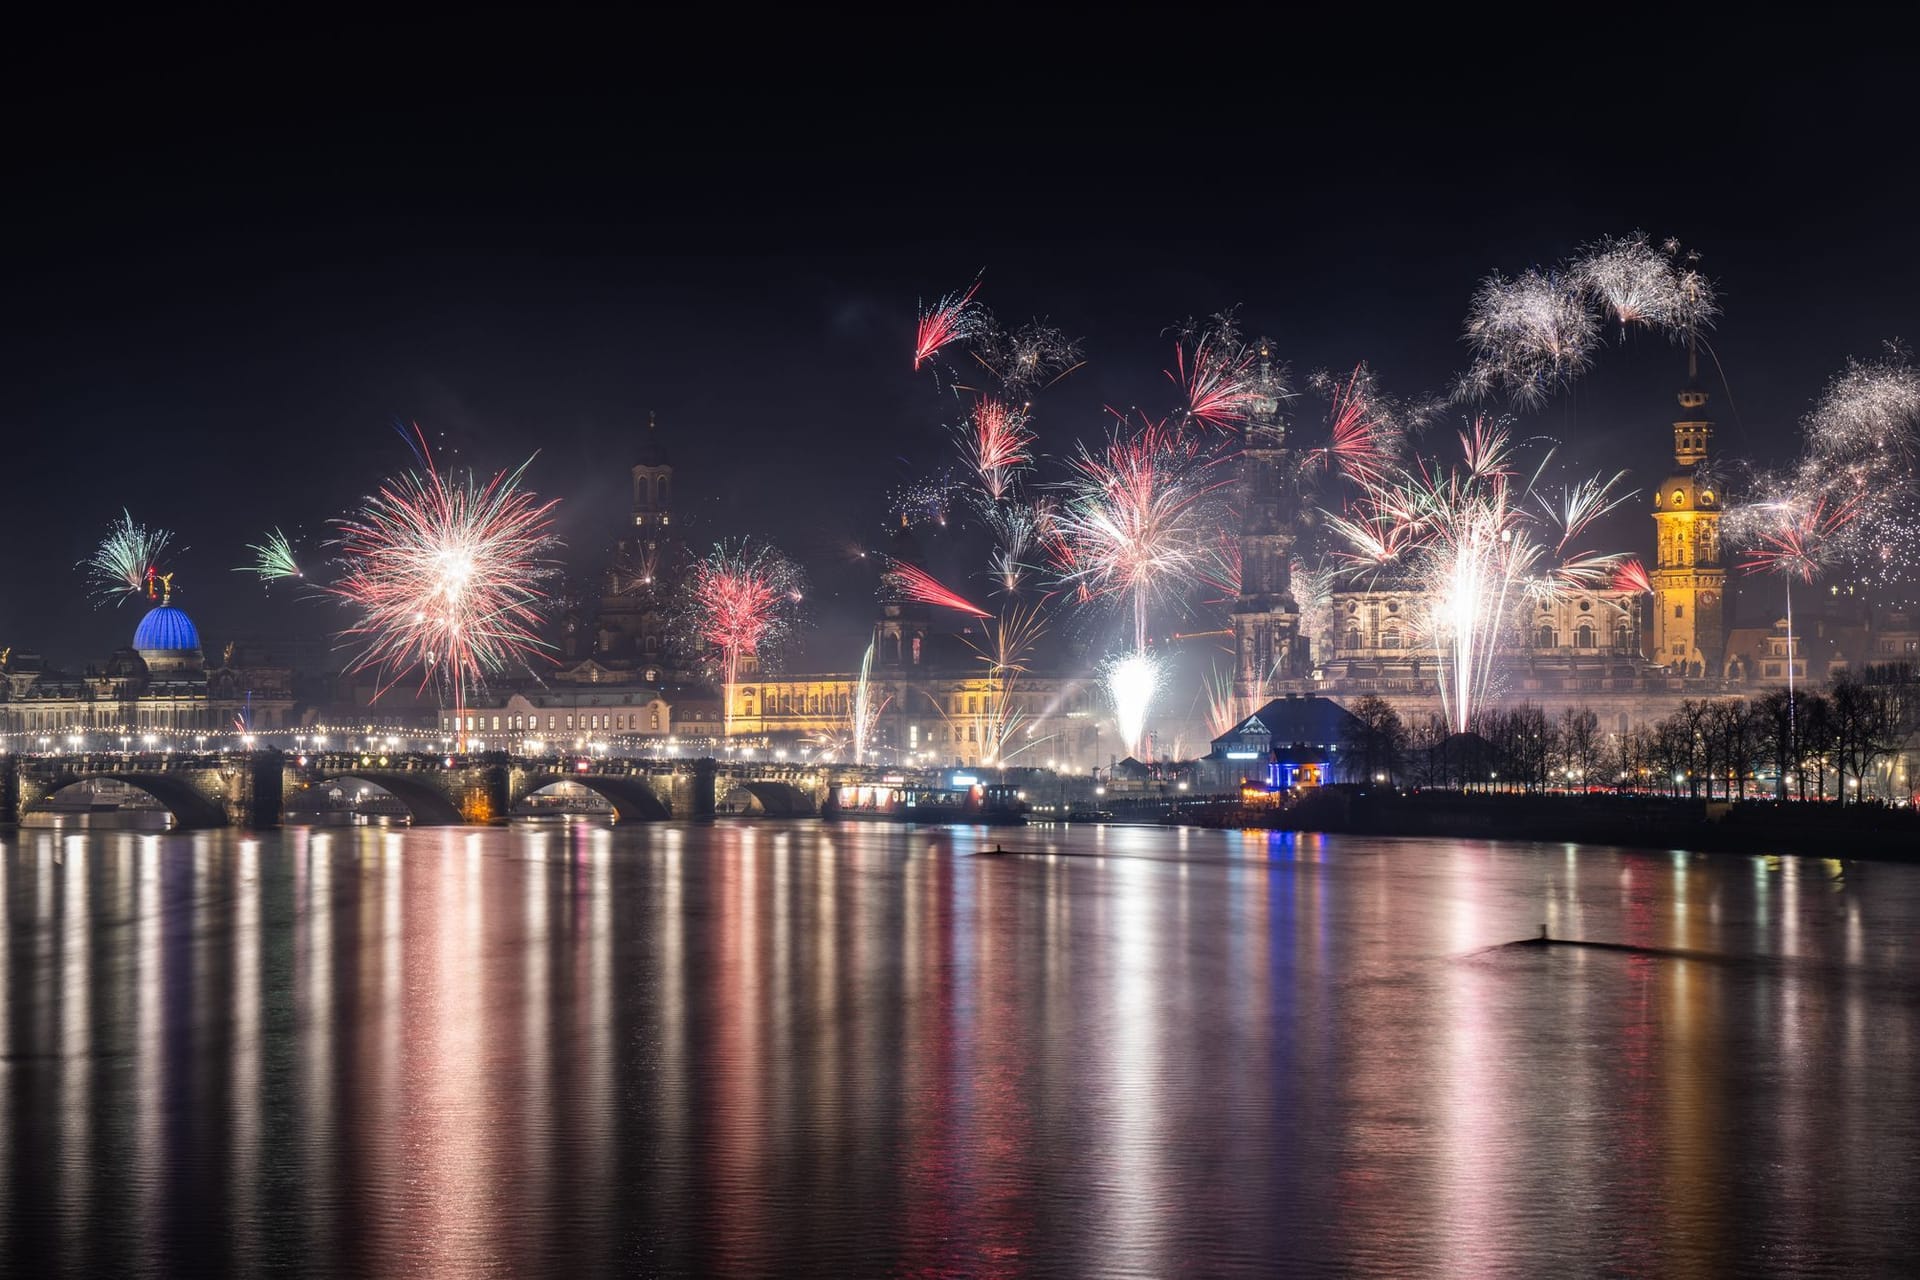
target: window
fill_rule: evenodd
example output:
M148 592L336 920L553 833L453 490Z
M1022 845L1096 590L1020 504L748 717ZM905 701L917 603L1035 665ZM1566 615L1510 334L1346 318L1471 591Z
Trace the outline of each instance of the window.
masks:
M1536 639L1536 647L1540 649L1551 649L1557 647L1557 634L1551 625L1543 625L1538 628Z
M1360 649L1362 640L1361 633L1357 628L1349 629L1346 635L1345 647L1349 649Z
M1781 665L1777 663L1767 663L1764 667L1764 674L1768 677L1778 678L1781 673Z
M1684 604L1675 604L1673 611L1674 618L1678 619L1684 617Z
M1595 636L1593 628L1589 625L1581 625L1576 632L1576 648L1589 649L1595 647Z

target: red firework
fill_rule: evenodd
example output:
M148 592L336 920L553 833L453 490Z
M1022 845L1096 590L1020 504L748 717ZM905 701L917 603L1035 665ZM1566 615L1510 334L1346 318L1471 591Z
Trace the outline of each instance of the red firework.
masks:
M1647 569L1639 559L1629 559L1622 562L1616 567L1611 584L1615 590L1637 594L1651 594L1654 590Z
M1026 412L989 397L982 397L976 405L971 420L971 430L966 439L968 459L988 496L997 502L1006 495L1016 473L1032 461L1029 448L1035 439L1034 433L1028 429Z
M1782 502L1775 507L1776 520L1760 534L1760 543L1747 552L1741 568L1750 573L1769 572L1811 583L1832 560L1834 553L1834 536L1862 514L1862 496L1857 493L1832 504L1827 495L1821 495L1811 507L1796 501Z
M348 569L330 591L358 610L360 619L342 634L364 642L351 669L379 671L382 691L410 672L419 671L421 688L436 680L460 711L468 690L545 647L538 635L544 598L537 583L551 568L544 555L555 545L551 517L557 501L541 502L518 486L527 463L480 484L469 472L451 476L436 469L421 437L419 452L424 469L387 481L356 518L342 521L339 544Z
M693 629L699 641L706 646L724 685L723 731L730 735L734 709L734 690L741 656L761 653L791 628L793 605L803 597L799 570L771 546L744 544L736 548L722 544L695 566L690 586L693 604Z
M1323 464L1337 467L1349 478L1362 485L1375 486L1384 481L1392 461L1392 429L1382 418L1368 393L1366 369L1362 364L1345 381L1332 383L1328 443L1322 451Z
M1255 393L1255 354L1228 336L1210 332L1197 337L1189 354L1184 343L1175 343L1176 369L1167 371L1167 376L1186 394L1188 418L1223 431L1246 419Z
M989 612L973 604L942 584L918 567L901 561L891 560L888 575L907 597L915 601L983 618L992 616Z
M941 349L955 341L970 336L979 322L979 310L972 301L980 285L978 280L962 295L944 295L932 308L923 310L918 321L914 359L915 370Z

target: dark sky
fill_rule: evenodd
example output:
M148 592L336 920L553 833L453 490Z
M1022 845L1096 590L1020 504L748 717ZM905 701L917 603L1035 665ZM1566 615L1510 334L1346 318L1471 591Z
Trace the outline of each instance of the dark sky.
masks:
M1349 62L1338 44L1289 61L1094 63L1047 42L940 65L899 58L726 56L709 45L628 45L587 30L520 62L421 45L418 57L344 40L230 50L171 30L103 52L71 39L33 48L3 88L10 133L0 416L8 499L0 505L0 641L71 663L123 644L137 610L93 610L74 566L121 508L178 531L181 598L210 640L334 629L332 606L262 590L231 568L272 524L314 537L407 455L388 422L417 419L457 460L493 469L540 450L528 483L561 498L569 558L591 565L621 522L635 434L655 409L700 535L766 534L804 561L816 582L821 647L868 609L868 586L843 549L883 530L889 488L940 465L955 404L909 366L914 304L986 272L982 296L1007 320L1042 314L1084 340L1091 364L1039 402L1044 445L1058 452L1103 430L1103 403L1170 409L1168 324L1233 305L1301 371L1369 359L1390 391L1438 389L1464 362L1458 328L1475 281L1638 228L1695 248L1723 294L1713 387L1722 448L1777 460L1793 447L1794 423L1845 358L1916 330L1912 116L1890 67L1850 54L1717 47L1686 53L1666 38L1530 63L1491 50ZM1531 420L1582 466L1629 466L1642 487L1665 473L1680 355L1644 336L1606 351L1592 375ZM1618 536L1643 552L1651 524L1636 510Z

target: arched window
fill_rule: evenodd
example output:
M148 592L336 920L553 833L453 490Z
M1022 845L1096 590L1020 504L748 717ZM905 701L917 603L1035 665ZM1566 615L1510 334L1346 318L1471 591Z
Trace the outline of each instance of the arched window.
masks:
M1538 629L1536 636L1536 649L1552 649L1557 647L1557 636L1552 626L1543 624Z
M1576 630L1576 648L1590 649L1595 647L1595 635L1593 627L1589 624L1583 624Z
M1362 637L1360 630L1356 626L1346 632L1345 648L1357 650L1361 647Z

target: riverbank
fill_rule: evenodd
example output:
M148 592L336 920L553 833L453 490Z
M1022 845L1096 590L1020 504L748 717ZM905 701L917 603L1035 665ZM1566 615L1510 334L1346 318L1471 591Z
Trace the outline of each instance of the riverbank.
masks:
M1437 791L1407 792L1336 787L1315 792L1282 809L1231 807L1181 815L1182 823L1213 827L1244 827L1363 835L1484 838L1619 845L1627 847L1920 862L1920 812L1908 809L1752 800L1732 803L1636 796L1487 795Z

